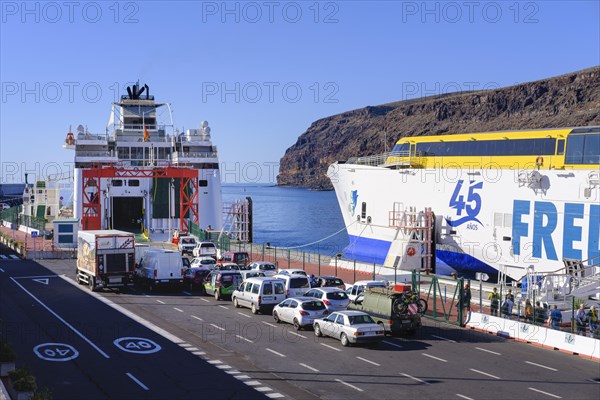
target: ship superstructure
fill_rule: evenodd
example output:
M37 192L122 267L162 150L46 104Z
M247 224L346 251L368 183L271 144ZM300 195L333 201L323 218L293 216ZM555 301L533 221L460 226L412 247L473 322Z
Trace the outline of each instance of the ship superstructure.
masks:
M217 148L212 144L210 127L204 120L198 129L188 129L182 134L175 128L169 103L157 103L145 84L142 88L137 84L127 88L127 95L123 95L119 102L113 103L105 134L92 134L80 124L75 135L69 131L63 147L75 150L73 213L79 219L82 230L101 229L115 229L133 232L143 232L150 236L167 233L173 230L186 228L188 222L197 222L200 228L220 230L222 226L222 213L221 186Z

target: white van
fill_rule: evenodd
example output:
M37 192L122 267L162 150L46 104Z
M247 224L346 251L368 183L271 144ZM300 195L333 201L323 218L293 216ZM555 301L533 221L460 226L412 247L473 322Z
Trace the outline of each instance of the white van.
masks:
M183 282L183 264L181 256L178 251L162 249L147 249L144 254L139 264L135 274L134 279L137 283L147 286L151 292L155 287L167 286L180 286Z
M346 292L351 302L355 301L358 296L367 288L377 287L380 288L386 288L388 284L384 281L366 280L358 281L353 284L346 289Z
M285 284L286 293L287 297L295 297L302 296L311 288L309 279L307 276L299 275L284 275L278 274L273 277L275 278L282 279Z
M283 280L270 277L253 277L246 280L232 293L232 300L236 308L243 306L250 308L254 314L261 312L267 309L271 309L286 298L285 286Z

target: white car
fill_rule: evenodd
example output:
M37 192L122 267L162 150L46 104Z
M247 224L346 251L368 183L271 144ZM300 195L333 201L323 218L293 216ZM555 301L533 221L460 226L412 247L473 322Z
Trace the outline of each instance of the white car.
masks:
M277 270L276 266L272 263L267 261L255 261L257 262L253 262L248 266L251 271L262 272L266 276L273 276L277 274Z
M218 250L215 244L211 242L198 242L195 246L192 251L192 255L195 257L208 256L212 257L216 260L218 256Z
M190 266L193 267L206 267L211 269L215 269L216 265L216 262L214 258L207 256L203 256L192 259Z
M190 236L180 236L179 239L178 246L178 250L183 254L192 254L193 251L196 245L196 241L194 237Z
M325 318L316 320L313 325L315 337L329 336L340 340L343 346L347 346L358 343L371 343L376 344L384 339L384 332L383 327L379 325L366 313L359 311L339 311L331 314Z
M358 281L353 284L346 289L346 292L351 302L355 301L358 296L367 288L375 287L386 288L388 284L384 281L366 280L362 281Z
M296 330L311 326L316 319L322 318L330 313L322 301L311 297L296 297L294 298L288 298L274 307L273 312L273 316L276 322L287 322L293 324Z
M297 275L308 276L306 272L304 270L300 269L279 269L277 273L281 275L288 275L292 276L293 275Z
M316 298L322 300L325 305L330 312L345 310L348 306L350 302L348 295L345 291L336 287L320 287L318 288L313 288L304 294L305 297L311 297Z

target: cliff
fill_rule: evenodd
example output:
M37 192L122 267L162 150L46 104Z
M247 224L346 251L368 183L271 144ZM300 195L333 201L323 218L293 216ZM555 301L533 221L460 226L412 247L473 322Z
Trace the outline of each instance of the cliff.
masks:
M300 187L323 190L332 189L331 184L325 174L329 165L338 160L346 160L351 157L384 153L386 133L388 151L400 137L460 133L594 125L600 125L600 65L593 68L542 80L494 90L453 93L397 102L354 110L315 121L285 153L280 162L278 185Z

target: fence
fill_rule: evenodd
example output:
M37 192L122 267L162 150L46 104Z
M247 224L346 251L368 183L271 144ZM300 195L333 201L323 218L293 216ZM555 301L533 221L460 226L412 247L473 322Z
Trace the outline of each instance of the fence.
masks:
M45 230L45 219L32 216L20 215L19 212L19 207L15 206L5 210L0 211L0 220L8 222L12 224L21 225L37 230L41 232Z

